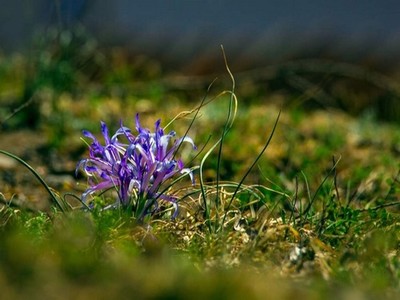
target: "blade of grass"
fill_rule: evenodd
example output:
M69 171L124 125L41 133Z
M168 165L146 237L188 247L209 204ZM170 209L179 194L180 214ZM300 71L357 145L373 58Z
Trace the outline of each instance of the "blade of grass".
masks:
M318 187L313 196L310 200L307 206L302 213L302 214L307 215L315 201L316 198L319 192L326 181L331 175L331 174L335 172L337 166L340 161L340 157L334 164L332 168L330 169L328 173L324 178ZM302 225L304 225L303 223Z
M229 67L223 45L221 45L222 54L224 59L225 67L231 79L232 83L228 111L227 117L225 122L222 134L220 139L218 153L217 157L216 178L216 196L215 200L216 210L218 210L220 201L219 197L220 191L219 183L220 179L220 171L222 155L222 151L224 143L225 137L231 128L234 121L236 117L237 109L237 102L235 96L235 80L233 75ZM219 221L218 218L219 214L215 214L217 215L216 225ZM232 115L232 110L234 112Z
M62 212L66 212L64 207L56 196L51 189L40 175L27 163L22 159L15 155L3 150L0 150L0 153L5 155L17 161L27 168L39 181L43 186L49 194L52 200L53 204L55 204Z
M257 163L269 145L275 132L281 114L280 110L279 113L276 119L272 130L263 148L257 156L256 158L246 172L239 183L238 184L229 202L226 210L229 211L229 209L233 201L241 187L243 183L246 178L250 173L253 168ZM225 214L224 216L221 224L224 224L226 216ZM223 227L219 229L223 231Z
M182 138L182 141L178 146L174 154L173 159L179 150L184 141L184 139L188 134L188 133L192 127L195 121L196 120L200 110L205 104L205 102L210 91L212 86L216 80L215 78L208 87L206 93L202 99L199 106L193 110L188 113L189 114L194 112L195 113L185 133ZM166 128L178 117L177 115L174 119L169 122L165 128Z

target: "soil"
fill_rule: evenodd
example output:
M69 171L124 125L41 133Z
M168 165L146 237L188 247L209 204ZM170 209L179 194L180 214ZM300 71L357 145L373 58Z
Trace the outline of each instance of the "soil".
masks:
M56 191L61 197L66 193L73 193L79 196L84 187L79 185L75 173L75 169L77 161L74 157L76 152L81 149L69 149L62 153L48 148L48 144L44 134L37 131L27 130L20 130L9 132L2 132L0 140L0 149L4 150L17 156L22 159L32 167L45 181L48 185ZM31 209L48 210L51 204L49 194L30 170L14 159L0 153L0 200L11 205L26 207Z

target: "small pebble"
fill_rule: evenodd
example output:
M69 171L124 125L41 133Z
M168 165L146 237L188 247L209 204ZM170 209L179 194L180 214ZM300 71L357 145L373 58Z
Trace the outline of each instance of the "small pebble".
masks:
M0 155L0 169L12 169L16 167L17 165L17 161L9 157L2 155Z

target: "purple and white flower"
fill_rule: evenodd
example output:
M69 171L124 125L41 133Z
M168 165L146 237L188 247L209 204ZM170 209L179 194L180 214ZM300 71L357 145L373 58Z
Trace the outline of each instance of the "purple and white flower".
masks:
M187 136L178 139L174 131L165 134L159 119L155 124L155 131L153 132L141 126L139 120L140 115L136 114L136 127L137 135L134 135L130 129L121 123L120 127L112 137L105 123L101 121L101 129L104 140L104 145L91 133L83 130L83 135L92 140L89 149L89 157L80 161L77 166L76 171L82 169L88 177L89 188L82 194L82 200L86 202L87 197L99 191L115 188L118 194L117 203L124 207L132 206L139 216L143 217L153 211L157 207L158 199L163 199L173 204L177 208L176 198L160 191L160 187L169 179L179 173L189 175L194 184L194 179L191 169L184 167L184 163L176 157L176 153L181 144L186 142L192 145L193 149L196 149L193 140Z

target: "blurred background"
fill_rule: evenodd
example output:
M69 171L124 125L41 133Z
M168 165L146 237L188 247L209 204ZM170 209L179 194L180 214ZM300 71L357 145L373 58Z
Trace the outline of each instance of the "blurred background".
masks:
M60 74L49 76L61 79L68 90L68 79L65 75L66 67L60 68L60 61L90 79L101 77L108 65L115 63L129 66L137 65L137 57L155 62L148 71L165 77L169 74L192 77L171 80L170 84L181 89L195 89L204 90L213 78L200 76L225 73L225 69L220 47L222 43L229 59L229 65L244 91L240 96L250 98L265 93L279 92L286 100L302 98L301 103L314 107L335 106L357 115L366 111L383 120L396 121L400 113L398 106L399 90L398 84L400 48L400 4L394 0L380 1L376 0L296 1L283 0L255 1L250 2L221 0L187 1L137 0L133 1L123 0L106 1L102 0L28 0L10 1L0 0L0 52L5 57L19 52L26 57L38 57L40 53L47 53L47 58ZM22 101L28 101L31 91L26 91Z
M220 44L224 45L232 63L239 69L259 67L264 65L301 57L319 57L340 58L349 62L374 64L388 68L397 67L400 50L400 4L394 0L381 1L375 0L365 1L359 0L347 1L343 0L329 1L307 0L309 1L270 0L266 1L256 0L250 2L221 0L188 1L138 0L133 1L125 0L106 1L102 0L41 0L33 1L25 0L11 1L1 0L0 23L0 47L3 52L26 51L31 47L34 36L55 25L64 29L72 28L78 24L83 25L102 47L123 47L129 49L132 53L150 55L176 68L196 64L185 71L192 73L213 71L213 59L220 60Z

